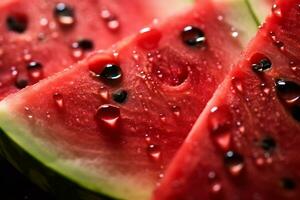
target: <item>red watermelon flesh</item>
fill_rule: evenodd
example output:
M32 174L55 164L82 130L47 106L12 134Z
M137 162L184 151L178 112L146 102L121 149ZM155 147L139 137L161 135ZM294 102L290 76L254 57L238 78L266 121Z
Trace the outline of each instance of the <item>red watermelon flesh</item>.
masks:
M273 14L267 20L244 54L243 59L225 80L216 92L199 118L185 142L167 172L160 188L156 191L154 199L161 200L197 200L201 199L244 200L260 199L265 200L300 200L300 161L299 156L300 136L300 54L300 0L282 0L273 6Z
M15 92L29 84L35 83L41 79L62 70L77 61L81 59L92 50L96 50L108 48L114 43L127 36L136 32L145 25L150 23L156 18L163 19L179 11L187 10L193 3L181 0L170 0L164 1L156 0L152 1L136 0L131 0L130 3L126 0L90 0L86 1L74 0L65 0L61 2L53 0L33 0L29 1L15 0L8 0L0 3L0 30L1 34L0 41L0 99L11 93ZM172 7L168 6L172 1Z
M214 91L231 67L232 61L236 60L244 44L255 31L256 25L243 1L221 1L216 4L211 1L206 1L184 15L172 18L168 22L143 29L136 37L125 40L109 51L96 53L65 71L57 74L2 101L0 112L0 124L6 135L42 164L87 189L117 198L128 199L147 199L173 156ZM230 22L239 12L243 13L244 23L234 28Z

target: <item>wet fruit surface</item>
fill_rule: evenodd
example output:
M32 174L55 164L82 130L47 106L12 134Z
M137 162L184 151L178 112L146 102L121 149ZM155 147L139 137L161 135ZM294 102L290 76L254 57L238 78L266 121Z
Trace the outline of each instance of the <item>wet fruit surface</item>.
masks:
M163 18L168 14L160 12L156 12L156 8L163 7L158 1L146 2L138 0L133 0L129 6L127 0L118 2L93 0L79 2L76 0L52 1L37 0L31 1L29 5L23 1L18 1L12 0L8 3L1 4L0 20L4 23L0 23L0 66L1 70L0 75L0 100L9 94L33 84L46 77L69 66L78 60L84 58L92 49L102 49L107 47L130 34L136 32L146 24L149 24L155 18ZM1 187L0 194L0 198L14 200L29 199L27 200L44 199L53 199L47 195L13 170L5 161L1 159L0 164L0 183ZM51 96L52 105L55 106L57 112L63 113L65 106L64 96L60 92L54 91ZM26 109L27 118L32 120L34 117L30 109ZM141 14L137 17L134 11L138 9L140 10L147 9L148 11ZM124 95L117 97L117 101L124 101ZM50 119L52 113L46 112L45 116ZM173 9L168 9L169 15ZM105 92L101 92L106 98Z
M122 0L117 2L106 0L102 1L98 0L84 1L78 2L77 0L53 1L36 0L32 1L30 6L23 1L11 0L10 2L1 4L0 20L4 22L0 24L0 69L1 84L0 91L0 99L23 88L26 85L31 85L46 77L64 69L75 62L85 57L94 49L98 50L107 48L121 39L127 36L137 32L146 24L150 24L154 18L160 19L168 16L172 12L171 8L166 10L170 13L161 12L159 8L165 6L157 0L147 2L140 0L133 0L129 5L126 0ZM32 62L38 62L43 66L41 70L32 70L26 66ZM134 13L137 9L142 11L144 9L148 10L138 16ZM11 73L11 68L15 68L19 73L12 75ZM16 79L26 80L27 84L23 81L16 83Z
M250 200L258 199L289 200L298 200L300 196L300 175L299 171L300 163L298 154L300 146L299 102L300 94L300 77L297 73L300 67L297 63L300 59L299 55L300 47L300 19L299 0L281 1L273 7L273 14L266 22L245 51L244 59L238 63L219 88L198 119L190 134L170 166L161 185L156 192L153 199L162 200L196 200L200 199L227 200L237 199Z
M68 70L32 87L39 91L29 89L21 91L16 95L23 95L28 92L28 98L20 98L17 106L13 107L14 112L20 113L19 117L25 120L24 126L29 127L25 137L40 136L35 138L43 138L53 150L54 154L64 154L72 166L85 173L71 173L65 166L57 169L80 182L86 179L79 174L87 174L95 172L87 181L95 184L92 189L111 183L110 187L102 191L117 198L132 199L149 199L152 189L164 176L164 172L168 164L188 133L196 119L219 84L230 69L233 61L237 59L243 45L239 39L231 37L232 26L224 21L219 21L216 14L222 9L207 2L192 11L172 18L171 22L156 23L141 31L135 36L107 50L94 53ZM226 164L234 174L238 174L244 170L242 162L234 155ZM227 150L230 139L226 138L222 141L217 142L224 146L224 152L233 151L233 147ZM184 28L192 24L192 34L182 36ZM77 157L90 164L84 165L74 163ZM217 134L222 131L223 124L213 126ZM220 184L212 183L214 191L222 190ZM183 40L189 40L192 45L187 45ZM31 59L41 63L44 67L44 63L37 59ZM102 17L110 14L106 10ZM114 180L120 180L117 184Z

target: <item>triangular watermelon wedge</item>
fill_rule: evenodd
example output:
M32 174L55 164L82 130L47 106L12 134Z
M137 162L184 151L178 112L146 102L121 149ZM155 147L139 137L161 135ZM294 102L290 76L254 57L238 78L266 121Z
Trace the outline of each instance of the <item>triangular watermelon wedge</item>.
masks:
M273 13L267 20L245 52L243 59L226 79L214 95L201 115L167 172L160 188L156 191L154 200L203 200L214 199L231 200L235 199L246 200L260 199L265 200L300 200L300 161L299 157L300 137L300 46L300 0L282 0L273 6Z
M94 50L99 49L104 49L121 39L136 32L145 25L151 23L154 19L163 20L169 16L190 9L195 2L186 0L153 0L149 1L141 0L124 0L66 0L62 1L50 0L0 0L0 74L0 100L9 94L13 93L26 86L34 83L56 72L64 69L74 62L81 59ZM32 187L30 183L25 181L23 177L17 174L10 165L0 158L0 185L2 185L0 196L4 199L34 198L41 199L39 194L36 188ZM71 9L75 20L73 24L68 24L60 23L55 12L55 8L60 8L66 12ZM17 193L9 188L20 188ZM68 19L70 23L70 18L66 17L64 19ZM168 5L172 3L172 7ZM139 12L138 16L135 12Z
M121 39L130 35L136 32L144 26L151 23L154 19L158 20L162 20L175 13L186 11L192 7L194 1L180 0L153 0L149 1L141 0L124 0L90 0L86 1L74 0L66 0L62 1L50 0L32 0L28 1L20 0L1 0L0 7L0 30L1 34L0 41L0 100L4 97L55 73L64 69L75 62L80 60L93 50L106 49Z
M57 194L68 195L68 198L79 196L83 198L88 194L73 189L75 185L95 193L121 199L148 199L157 182L163 177L163 172L216 88L231 68L232 62L237 59L242 49L256 31L257 26L251 15L245 2L240 0L230 0L228 1L205 1L192 10L183 15L173 17L167 22L143 29L138 35L123 41L110 50L98 52L68 69L3 100L0 106L0 125L4 132L2 136L2 148L5 156L22 171L45 188ZM234 23L237 16L241 16L238 24ZM37 175L41 178L35 178L31 175Z

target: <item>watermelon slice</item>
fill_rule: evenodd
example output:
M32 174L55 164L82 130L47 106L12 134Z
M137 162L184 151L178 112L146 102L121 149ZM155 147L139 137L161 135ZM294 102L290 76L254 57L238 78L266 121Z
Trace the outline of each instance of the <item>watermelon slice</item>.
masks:
M164 170L214 91L231 68L232 62L237 59L242 48L256 31L257 26L244 1L236 0L220 1L205 1L184 15L173 17L170 21L143 29L138 35L123 41L110 50L96 53L68 69L3 100L0 106L0 124L4 132L1 136L2 153L17 167L44 188L57 194L68 195L68 198L88 198L87 194L81 189L74 191L74 184L95 193L121 199L149 199L153 188L163 175ZM235 20L242 12L243 16Z
M296 200L300 199L300 160L298 155L300 143L300 54L300 0L282 0L273 6L273 14L268 19L246 51L243 59L226 79L214 95L201 115L170 167L161 186L156 192L154 199L163 200L182 200L217 199L228 200L236 199L251 200L255 199L270 200Z
M192 1L176 0L167 0L163 1L157 0L146 1L142 0L131 0L129 4L127 0L91 0L87 1L71 0L58 1L52 0L47 1L43 0L33 0L29 2L20 0L7 0L0 3L0 30L1 34L0 41L0 81L1 85L0 90L0 99L29 85L35 83L41 79L62 70L82 58L93 49L104 49L109 47L114 43L127 36L136 32L145 25L151 23L154 18L163 19L175 13L186 10L192 6ZM141 13L136 14L137 10ZM172 6L168 5L172 2Z

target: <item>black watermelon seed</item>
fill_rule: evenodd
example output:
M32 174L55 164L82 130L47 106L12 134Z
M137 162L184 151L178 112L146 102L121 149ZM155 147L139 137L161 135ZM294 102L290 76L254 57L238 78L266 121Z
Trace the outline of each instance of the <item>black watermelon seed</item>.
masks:
M9 30L18 33L22 33L26 31L28 26L28 21L26 16L21 14L16 14L18 15L8 16L6 19L6 25Z
M189 46L196 46L200 45L204 43L206 39L204 32L200 29L196 27L192 26L186 26L183 30L181 34L182 39L185 44Z
M113 100L118 103L124 103L126 101L128 94L129 93L125 90L120 90L116 91L115 93L113 93L112 97L113 95Z
M253 63L252 66L253 71L258 72L263 72L268 70L272 67L272 63L269 58L265 57L261 59L256 63Z
M19 89L23 89L24 88L28 85L28 81L24 79L19 79L21 80L17 80L15 83L15 86Z
M82 40L78 40L78 41L73 43L72 46L74 48L79 48L83 50L92 50L94 48L94 44L92 40L86 39L80 39Z
M268 137L263 138L261 142L261 146L265 151L269 152L273 151L276 147L277 145L275 140L271 137L267 136Z
M284 189L288 190L292 190L296 188L296 184L295 181L290 178L282 178L281 181L281 185Z

